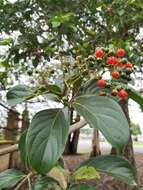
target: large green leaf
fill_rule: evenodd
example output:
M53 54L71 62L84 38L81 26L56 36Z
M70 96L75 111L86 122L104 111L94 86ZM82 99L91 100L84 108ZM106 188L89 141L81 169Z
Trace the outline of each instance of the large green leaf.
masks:
M77 97L73 104L74 108L82 115L90 126L99 129L105 137L112 145L112 146L120 149L124 147L127 143L129 138L129 128L127 120L120 106L113 100L107 97L104 97L92 95L85 95Z
M23 179L24 175L21 171L14 169L7 169L9 170L5 170L5 171L0 173L0 189L12 187L14 186Z
M58 182L54 179L51 177L44 176L40 177L37 181L36 180L32 186L32 190L45 190L50 189L57 190L61 190L61 188Z
M67 190L96 190L96 188L97 187L93 186L83 183L79 183L81 184L76 184L68 188Z
M68 136L69 126L66 119L62 109L47 109L49 110L44 110L37 113L32 120L32 121L28 130L26 140L28 155L31 166L37 171L41 173L46 173L56 164L62 153L63 152L67 137Z
M123 182L132 186L134 186L136 185L135 178L135 174L134 169L130 163L129 162L129 161L124 158L120 156L101 156L97 157L94 157L82 163L81 166L82 167L84 166L95 167L96 170L103 173L107 173L107 174L112 176Z
M129 97L130 98L136 102L136 103L140 105L141 110L143 111L143 96L138 92L131 88L128 89Z
M7 100L9 105L14 106L19 103L23 102L25 99L26 98L32 95L32 91L31 90L28 86L24 85L19 85L15 86L8 91L7 96Z

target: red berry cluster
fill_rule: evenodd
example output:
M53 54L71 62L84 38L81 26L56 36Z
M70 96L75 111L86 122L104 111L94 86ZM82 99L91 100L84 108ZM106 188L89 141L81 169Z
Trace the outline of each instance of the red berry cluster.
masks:
M121 49L117 49L117 50L114 54L114 56L110 56L110 51L109 54L107 53L105 53L105 51L101 49L97 49L95 52L95 55L97 59L103 59L103 62L104 60L106 64L109 68L113 68L115 69L111 75L114 79L118 79L120 76L121 71L122 73L127 71L128 74L132 74L131 73L133 69L133 64L131 63L125 58L124 57L126 54L125 50L120 48Z
M118 90L113 90L112 94L113 96L117 96L122 100L126 100L128 98L128 94L126 90L122 89ZM103 88L106 86L106 81L103 79L101 79L97 81L97 83L98 87Z
M105 51L101 49L97 49L95 52L95 57L96 55L97 60L100 59L102 59L105 64L105 68L106 66L108 67L110 72L111 72L111 75L113 79L118 79L123 77L123 79L127 79L130 80L129 74L130 75L132 73L134 65L131 63L124 57L126 54L125 50L120 48L121 49L117 49L117 51L113 53L115 54L111 56L110 53L110 52L105 53Z
M101 61L105 64L103 65L108 68L110 73L111 73L111 82L112 84L112 80L119 80L119 82L122 81L126 83L129 79L130 81L130 74L132 73L134 65L128 61L126 57L125 59L126 54L125 50L121 48L119 49L117 49L111 56L110 51L104 51L104 49L97 49L95 52L95 57L96 57L98 61L98 59L103 60ZM128 94L124 88L119 89L121 90L116 90L116 86L114 86L114 90L112 87L112 95L114 96L118 96L121 100L125 100L128 98ZM98 87L103 88L106 86L106 80L102 79L99 79L97 83Z

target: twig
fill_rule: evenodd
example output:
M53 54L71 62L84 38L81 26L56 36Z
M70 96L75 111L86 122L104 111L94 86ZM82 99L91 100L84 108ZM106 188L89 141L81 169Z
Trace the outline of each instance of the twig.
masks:
M27 176L28 184L29 190L32 190L31 183L30 176Z
M77 130L85 126L87 123L85 120L82 120L72 125L71 126L69 130L69 134L75 131L76 130Z
M27 179L29 181L30 177L32 174L32 172L27 175L25 177L17 186L14 190L19 190L19 189L25 182ZM30 183L30 187L31 189L31 185ZM31 190L30 188L29 190ZM28 182L28 183L29 183L30 182Z
M20 129L15 127L15 128L2 127L0 127L0 129L4 130L13 131L11 132L19 130Z
M17 186L14 190L18 190L23 184L27 179L27 175Z

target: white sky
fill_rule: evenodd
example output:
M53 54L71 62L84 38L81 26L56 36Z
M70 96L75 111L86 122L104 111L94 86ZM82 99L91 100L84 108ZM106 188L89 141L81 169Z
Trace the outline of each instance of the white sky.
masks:
M129 109L130 115L132 122L140 125L142 132L143 135L143 111L142 113L137 103L132 100L130 100L129 103L130 104Z

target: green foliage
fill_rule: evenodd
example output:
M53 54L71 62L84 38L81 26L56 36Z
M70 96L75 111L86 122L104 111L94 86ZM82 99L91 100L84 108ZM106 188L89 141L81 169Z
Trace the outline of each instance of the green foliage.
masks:
M9 76L14 76L16 81L22 75L33 79L33 84L30 80L30 86L18 85L10 89L7 94L8 104L14 106L39 95L43 95L49 99L62 103L63 107L67 106L69 111L75 109L83 116L90 126L99 129L110 143L115 147L122 150L127 143L129 138L129 129L127 121L119 105L108 97L98 97L99 93L103 91L97 85L97 81L105 71L104 62L101 66L101 60L95 60L95 57L88 55L93 55L95 51L95 45L101 47L106 45L109 48L121 47L125 49L127 56L135 65L139 66L142 52L142 42L137 38L139 31L142 26L143 4L143 0L116 1L108 0L104 1L84 0L73 1L61 0L51 0L27 1L17 1L12 4L8 1L0 1L0 33L10 37L0 40L0 45L5 45L8 49L6 55L2 55L0 66L2 69L0 76L2 89L7 89L8 79L12 82L9 83L10 87L14 81ZM39 173L45 174L49 172L57 163L63 152L68 134L69 126L69 115L66 114L64 109L51 109L38 112L33 118L27 133L25 132L21 137L19 146L21 158L24 164L27 165L27 160L30 160L30 166ZM134 171L128 162L120 157L105 157L95 158L86 162L87 166L79 171L86 177L86 173L90 174L91 179L96 174L96 170L107 173L130 185L135 185L134 178ZM38 179L33 186L34 190L41 189L46 189L51 182L55 184L52 180L45 176ZM142 108L143 102L141 96L129 89L129 96L139 104ZM79 190L81 189L92 190L96 188L85 184L79 184L68 188L68 190ZM61 64L53 65L49 68L48 62L51 58L60 60ZM107 87L104 92L109 92L111 89ZM94 76L95 79L85 83ZM66 62L67 55L71 60ZM13 40L10 36L13 35ZM133 49L130 55L131 48Z
M10 48L9 59L13 59L15 62L20 61L23 57L26 61L26 57L30 58L34 55L33 65L37 66L40 62L40 58L43 57L47 60L54 55L56 51L63 55L71 55L76 56L76 54L83 54L88 55L94 52L95 45L100 46L113 43L115 46L127 48L127 50L137 42L139 49L134 51L135 61L138 65L136 51L140 53L141 47L140 42L136 37L138 34L139 29L142 25L143 5L142 1L126 1L124 4L123 1L86 1L88 0L70 1L63 0L61 1L36 1L32 2L26 1L16 1L11 7L11 3L1 4L0 9L5 10L0 12L0 32L8 34L12 31L20 31L20 35L17 36L16 42ZM19 53L19 46L22 51L23 52ZM11 15L15 15L12 18ZM65 41L67 42L65 46Z
M9 45L13 42L12 38L8 38L1 41L0 39L0 46L3 45Z
M82 183L78 184L76 184L69 187L67 190L96 190L96 187L94 186Z
M140 126L137 124L131 123L130 127L131 133L133 136L136 136L141 134Z
M63 112L62 109L50 109L48 110L44 110L37 113L32 120L32 121L29 128L28 128L26 140L26 146L29 160L32 167L34 169L40 173L45 173L49 172L56 163L61 156L62 152L63 152L67 137L69 128L67 121Z
M45 190L49 189L50 190L50 189L55 190L61 190L61 188L58 182L54 179L50 177L45 176L41 176L40 178L35 181L35 183L33 183L32 188L32 190Z
M124 158L120 156L100 156L98 157L94 157L86 161L81 164L81 167L85 166L88 167L95 167L96 170L103 173L107 173L107 174L112 176L123 182L132 186L135 186L136 184L134 174L135 176L134 169L130 163L129 162L129 161Z
M75 102L73 104L74 108L82 115L90 126L94 128L94 127L101 131L107 140L111 143L113 147L115 147L119 149L123 148L127 143L129 138L129 130L128 123L125 117L123 112L120 107L116 102L111 99L107 97L99 97L95 95L84 95L76 98Z
M5 188L13 187L23 179L25 175L20 171L15 169L7 169L9 170L5 170L5 171L0 173L0 188L1 190Z
M51 18L51 22L54 29L55 28L61 26L63 24L68 24L68 23L74 15L74 13L70 12L72 13L68 12L70 13L67 13L63 15L53 16L55 17Z

